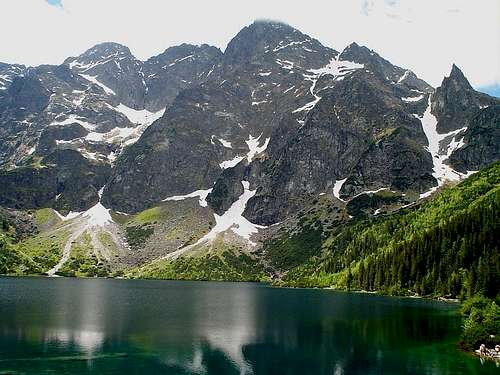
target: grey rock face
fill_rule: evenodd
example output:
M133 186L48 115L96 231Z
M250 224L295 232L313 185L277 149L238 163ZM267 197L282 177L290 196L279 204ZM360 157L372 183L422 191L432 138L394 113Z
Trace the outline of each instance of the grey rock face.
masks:
M276 59L284 60L287 58L292 57L291 61L296 65L305 68L319 68L326 65L338 52L324 46L318 41L286 24L277 22L257 21L252 24L244 28L230 41L224 53L224 64L229 67L241 67L242 64L262 65L266 62L276 63Z
M491 105L498 104L498 99L493 98L485 94L480 93L474 90L459 68L454 64L449 77L445 77L440 87L436 89L436 93L433 96L432 112L438 120L437 129L439 133L445 133L465 127L470 126L470 120L482 107Z
M127 48L116 43L103 43L92 48L77 57L69 58L60 66L45 65L28 69L23 66L0 64L1 79L0 96L0 165L7 169L14 169L20 166L26 166L58 150L70 150L78 152L91 162L108 163L108 169L126 145L132 144L150 123L160 116L166 105L171 104L178 92L202 80L214 65L220 50L206 45L200 47L185 45L172 49L146 62L138 61ZM195 56L182 61L182 54L192 50L196 52Z
M97 80L108 88L108 95L115 96L117 100L129 107L140 110L145 108L153 112L163 109L174 100L179 91L202 81L214 67L221 52L217 48L207 45L197 46L186 44L169 48L161 54L153 57L144 62L140 61L133 56L128 48L116 43L103 43L93 47L78 57L67 59L65 62L72 70L85 77L89 77Z
M236 201L243 192L243 187L241 183L242 180L247 179L247 174L248 168L245 162L240 162L234 167L225 169L216 181L211 193L207 197L207 201L211 208L219 215L221 215L230 208L231 204Z
M108 203L121 210L137 210L168 196L189 193L198 189L211 187L222 172L221 163L237 157L245 158L249 150L246 140L259 137L260 145L268 138L282 113L290 113L315 99L310 92L310 81L303 79L309 69L314 69L326 64L339 53L322 46L318 42L290 27L281 24L256 22L243 30L230 42L226 51L214 67L208 79L180 93L162 118L149 129L135 146L127 150L118 163L113 178L103 196ZM146 189L139 183L148 173L153 164L157 175L150 178L150 182ZM231 148L225 147L216 139L230 140ZM305 55L303 48L297 48L303 44L313 48ZM296 113L295 118L301 118L304 113ZM136 163L137 157L141 157L141 166ZM158 147L158 143L169 146Z
M7 96L0 107L4 110L8 108L15 108L19 111L30 112L28 111L38 112L43 110L48 105L51 92L41 84L34 71L28 71L27 75L23 77L15 77L7 91Z
M445 150L449 156L447 163L459 172L473 171L478 170L492 162L498 160L499 155L500 129L499 117L500 105L500 100L474 90L458 67L453 65L450 75L444 78L443 82L432 97L432 112L438 120L437 127L438 133L448 134L440 145L441 149Z
M382 77L359 70L346 79L337 82L309 113L303 126L282 147L275 147L271 141L267 159L262 169L263 174L259 177L257 193L248 203L245 213L249 219L261 224L270 224L279 221L299 208L303 200L327 192L331 193L336 181L349 177L340 191L342 197L347 198L365 191L387 188L405 191L410 190L423 192L435 183L431 175L432 167L431 157L424 149L426 139L419 121L405 111L405 107L392 91L392 87Z
M57 141L71 141L88 135L89 131L87 130L81 125L77 123L73 123L65 125L53 126L45 128L42 132L38 144L38 148L37 153L42 155L46 155L52 152L57 146Z
M104 164L92 163L75 151L69 150L61 150L53 153L42 159L39 167L25 167L0 172L0 186L2 187L0 197L0 205L12 208L25 208L52 207L67 212L71 210L82 211L98 202L98 191L105 183L109 176L110 167Z
M67 59L65 62L71 69L79 74L96 79L110 89L109 94L114 95L124 104L131 108L138 109L144 108L144 97L146 89L142 67L142 63L133 56L128 48L116 43L102 43L91 48L76 58Z
M226 116L222 115L216 110L209 110L198 103L203 101L202 93L195 89L182 91L162 118L149 127L138 142L126 149L123 155L118 160L113 176L104 193L103 201L123 211L133 211L142 209L169 196L185 194L200 189L209 189L221 171L218 162L217 148L211 143L211 134L217 133L217 129L230 121ZM221 93L211 96L212 103L224 102L230 98Z
M7 90L10 85L15 77L21 75L25 72L26 68L24 65L12 64L8 64L0 62L0 95Z
M451 165L457 170L462 172L471 171L476 171L489 164L500 159L500 104L482 108L479 113L472 117L470 121L470 126L463 136L462 142L465 144L452 153L449 159Z
M388 80L398 85L404 86L408 88L428 93L433 91L432 87L424 81L418 78L412 71L401 68L392 64L388 61L384 59L375 52L364 46L360 46L356 43L352 43L344 50L340 56L341 59L352 61L363 64L370 69L379 73Z
M207 45L196 46L188 44L182 44L182 45L169 48L161 54L150 58L144 64L143 70L146 82L145 103L145 108L154 111L164 108L172 103L177 95L180 91L209 79L219 62L222 52L215 47Z

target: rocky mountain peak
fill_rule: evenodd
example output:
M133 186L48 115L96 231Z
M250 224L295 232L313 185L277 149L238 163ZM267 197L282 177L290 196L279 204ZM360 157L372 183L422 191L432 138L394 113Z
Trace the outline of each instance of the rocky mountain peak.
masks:
M86 51L77 57L73 59L66 60L66 62L70 61L87 62L97 62L106 60L114 58L118 59L123 58L134 58L131 53L129 48L118 43L112 42L105 42L96 45Z
M218 48L207 44L197 45L187 44L185 43L178 46L174 46L167 49L162 53L152 57L145 62L143 72L147 88L145 98L145 107L154 111L164 108L172 102L180 91L191 85L196 85L209 77L220 60L222 53Z
M469 82L463 73L457 65L453 64L451 71L449 76L443 79L442 86L453 86L456 90L463 89L473 90L473 89Z
M224 54L225 62L229 64L248 63L258 63L266 53L272 55L288 47L307 44L313 42L312 38L302 33L296 29L286 24L273 21L257 21L243 28L229 43Z
M371 70L378 72L388 80L396 84L400 84L404 85L408 88L427 93L433 91L433 88L424 81L420 79L410 70L404 69L393 64L379 55L378 53L364 46L360 46L355 42L353 42L343 50L340 56L340 60L352 61L363 65Z
M498 100L487 95L474 90L461 70L454 64L453 65L449 76L444 78L440 87L438 88L433 96L432 111L438 120L437 128L440 133L447 133L459 129L470 127L470 119L481 110L489 106L498 104Z
M373 55L379 56L365 46L361 46L355 42L350 43L341 53L341 59L343 59L357 62L362 63L369 61Z

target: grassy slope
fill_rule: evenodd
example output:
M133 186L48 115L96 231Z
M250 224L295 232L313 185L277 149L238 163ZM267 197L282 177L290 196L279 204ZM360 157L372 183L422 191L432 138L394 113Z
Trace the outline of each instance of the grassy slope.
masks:
M62 255L62 250L69 234L66 230L57 228L61 221L51 209L36 210L33 216L37 225L42 231L30 237L22 239L17 237L12 223L8 223L5 219L1 218L0 219L4 223L0 232L0 274L10 274L23 275L42 274L46 272L56 264Z
M182 280L202 280L225 281L264 281L268 280L263 268L253 256L246 253L242 248L235 245L230 246L226 245L222 239L218 238L209 248L196 249L188 255L179 258L175 260L164 260L154 261L150 263L132 270L127 275L128 277L137 278L169 279Z

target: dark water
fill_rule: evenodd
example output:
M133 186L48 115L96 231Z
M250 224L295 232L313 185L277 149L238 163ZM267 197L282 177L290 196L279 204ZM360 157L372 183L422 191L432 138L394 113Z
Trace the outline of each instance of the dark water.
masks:
M324 291L280 289L249 283L178 282L89 279L0 278L0 374L299 374L477 374L498 373L492 363L481 365L478 359L455 350L460 324L456 306L436 302Z

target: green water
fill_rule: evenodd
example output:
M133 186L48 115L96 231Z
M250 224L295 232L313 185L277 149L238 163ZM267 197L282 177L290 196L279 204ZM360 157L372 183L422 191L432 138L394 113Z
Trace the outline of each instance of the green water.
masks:
M181 282L91 279L0 278L0 374L333 374L478 374L499 373L492 363L481 364L477 358L460 352L455 348L460 324L456 306L437 302L315 290L282 289L250 283Z

